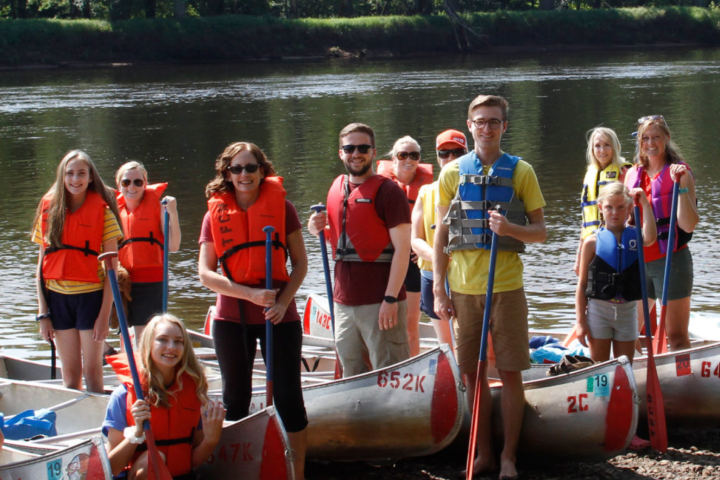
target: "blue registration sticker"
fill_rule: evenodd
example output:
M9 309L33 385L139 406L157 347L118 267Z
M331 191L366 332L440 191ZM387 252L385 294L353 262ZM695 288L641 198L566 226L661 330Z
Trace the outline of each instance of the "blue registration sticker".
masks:
M429 361L428 372L430 375L434 375L436 374L437 366L437 360L433 359Z
M61 458L48 462L47 463L48 480L59 480L63 477L62 464L62 459Z
M610 382L608 374L600 374L594 376L593 379L595 397L608 397L610 394Z

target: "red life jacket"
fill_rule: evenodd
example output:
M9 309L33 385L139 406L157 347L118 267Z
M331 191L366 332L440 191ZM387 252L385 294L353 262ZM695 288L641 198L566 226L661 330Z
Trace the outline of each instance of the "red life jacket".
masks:
M285 224L285 191L282 185L282 176L265 177L260 187L260 193L254 204L245 212L237 204L234 193L215 194L208 201L208 206L215 251L222 266L224 274L233 282L245 284L257 284L266 278L266 256L265 249L266 235L262 228L272 225L275 229L273 236L273 279L287 282L290 278L286 269L287 254Z
M163 262L164 234L162 228L161 215L162 211L160 201L163 193L167 187L167 183L147 185L141 202L132 213L127 210L125 198L119 191L117 194L118 206L125 239L119 246L119 261L130 273L133 282L160 282L163 278Z
M375 198L380 187L387 179L380 175L374 175L367 179L350 193L349 188L349 178L346 174L336 178L328 193L327 201L328 219L330 228L329 238L335 260L373 262L391 262L394 251L388 229L384 221L378 217L375 207Z
M434 180L432 164L422 163L419 164L414 177L410 184L403 184L396 177L394 169L394 162L391 160L377 160L377 173L392 180L403 190L411 205L415 203L421 186L432 183Z
M42 267L42 275L45 280L59 280L95 283L101 282L98 276L98 256L102 246L105 210L107 206L101 196L92 190L87 190L85 200L80 208L74 212L66 211L61 241L63 247L57 248L45 243L45 251ZM41 200L42 217L41 228L43 241L46 241L48 213L52 196L46 196Z
M657 228L657 240L660 251L664 256L667 252L670 224L670 218L672 207L672 195L674 183L671 177L670 170L670 164L666 164L661 171L654 179L650 179L651 194L648 198L655 216ZM625 183L632 188L641 188L643 175L647 174L641 165L636 165L626 173ZM673 251L677 251L687 244L692 237L692 233L686 232L677 226L676 237L676 244ZM689 166L683 162L679 162L685 165L692 174Z
M151 406L151 425L158 449L165 455L167 466L172 476L183 475L192 472L192 462L193 438L201 416L201 403L197 396L195 382L189 374L183 373L181 377L182 383L182 390L174 392L175 397L170 396L170 408ZM128 426L136 425L130 409L137 399L127 357L124 353L106 357L119 379L125 386L127 390L126 403L126 418ZM146 444L141 444L136 450L133 461L146 449ZM141 363L136 355L136 364L140 367ZM144 378L143 372L139 371L140 378Z

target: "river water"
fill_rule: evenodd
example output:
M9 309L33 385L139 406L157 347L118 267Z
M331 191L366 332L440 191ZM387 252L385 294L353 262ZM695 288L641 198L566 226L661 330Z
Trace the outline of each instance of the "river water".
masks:
M206 206L203 188L213 176L214 158L232 141L251 141L263 148L285 180L288 195L305 223L311 205L324 200L333 178L344 171L337 154L337 136L342 127L357 120L375 128L379 152L389 151L395 139L408 134L416 138L434 164L434 136L448 128L464 129L467 105L479 93L503 94L510 102L509 128L504 138L504 150L523 157L534 166L547 204L545 213L549 234L545 244L531 246L524 257L526 288L530 305L531 327L567 329L573 322L575 277L572 269L580 222L579 194L585 168L586 131L601 124L617 130L627 159L633 157L636 118L650 114L663 114L696 176L701 220L691 245L695 262L694 310L720 312L720 290L715 279L720 260L711 224L720 212L714 201L720 197L720 170L717 165L718 112L720 108L720 49L655 49L639 50L501 54L420 59L328 61L305 63L253 63L237 65L163 65L85 70L27 71L0 71L0 343L5 353L47 359L47 345L37 336L34 273L38 250L28 236L37 202L54 181L56 165L68 149L82 148L93 158L104 180L112 185L115 169L128 160L144 161L152 182L169 181L168 193L177 197L183 234L181 251L171 255L170 309L194 328L200 328L208 307L214 303L214 294L202 287L197 278L198 235ZM325 292L318 240L305 232L311 268L297 298L300 307L310 292Z

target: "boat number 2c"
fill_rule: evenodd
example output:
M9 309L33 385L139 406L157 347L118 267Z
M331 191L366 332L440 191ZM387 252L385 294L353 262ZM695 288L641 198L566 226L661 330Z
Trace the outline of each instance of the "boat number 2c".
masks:
M427 378L423 375L415 375L411 373L405 373L404 375L399 371L393 371L389 372L385 371L381 371L378 375L377 385L382 388L389 387L395 389L399 389L423 393L425 392L423 385L423 381Z
M575 413L579 412L588 411L589 406L583 402L588 399L588 393L583 393L576 396L567 396L568 406L568 413Z

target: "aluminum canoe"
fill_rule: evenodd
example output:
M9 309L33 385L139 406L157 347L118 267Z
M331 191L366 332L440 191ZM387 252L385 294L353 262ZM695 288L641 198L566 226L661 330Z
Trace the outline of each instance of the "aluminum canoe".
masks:
M111 469L102 439L97 435L86 440L69 447L60 447L45 445L34 445L19 441L6 440L0 455L0 477L4 480L38 480L47 478L53 480L112 480Z
M437 452L452 442L462 426L464 410L464 389L456 363L447 346L443 345L413 358L390 367L320 385L304 387L303 394L309 423L307 457L311 459L342 460L384 460L427 455ZM263 408L265 400L264 393L253 394L251 410Z

